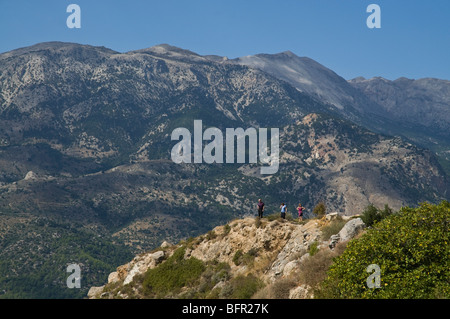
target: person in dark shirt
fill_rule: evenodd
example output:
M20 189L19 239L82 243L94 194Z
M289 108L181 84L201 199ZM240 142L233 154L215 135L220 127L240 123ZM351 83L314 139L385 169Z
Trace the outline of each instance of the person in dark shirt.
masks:
M258 205L257 203L258 209L258 217L261 218L263 217L264 207L265 204L263 203L261 199L258 199Z

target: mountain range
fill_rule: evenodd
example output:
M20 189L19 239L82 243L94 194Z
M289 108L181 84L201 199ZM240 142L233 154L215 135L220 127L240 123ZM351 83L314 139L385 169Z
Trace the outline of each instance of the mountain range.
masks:
M348 215L359 214L370 202L380 207L386 204L395 209L425 201L435 202L449 198L450 183L445 171L448 137L449 81L434 79L388 81L378 78L367 80L360 78L348 81L311 59L298 57L290 52L271 55L264 54L233 59L216 56L204 56L165 44L145 49L123 53L102 47L58 42L48 42L0 54L0 248L0 297L81 297L86 295L88 287L101 283L119 265L128 261L132 255L153 249L166 240L171 242L201 234L234 218L254 215L257 198L263 198L268 212L276 212L282 200L288 204L288 212L293 212L299 201L307 208L307 215L322 200L329 210ZM184 127L192 130L195 119L202 119L204 127L229 128L280 128L280 169L276 175L260 175L256 164L174 164L169 156L175 142L169 137L175 128ZM87 283L80 291L65 288L66 264L81 263Z

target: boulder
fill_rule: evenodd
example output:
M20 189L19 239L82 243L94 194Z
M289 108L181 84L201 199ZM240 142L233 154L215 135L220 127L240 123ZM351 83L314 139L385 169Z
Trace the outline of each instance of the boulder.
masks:
M340 241L340 237L339 234L335 234L337 235L332 235L330 238L329 247L330 249L334 249L334 248L339 241Z
M284 276L288 276L292 273L299 268L299 260L294 260L289 262L284 266L283 273Z
M120 280L119 275L120 274L116 271L117 272L113 272L109 274L108 279L108 283L112 283L117 282Z
M160 247L163 248L167 248L173 246L171 244L166 241L164 241L161 245Z
M289 295L289 299L306 299L311 298L309 291L310 291L310 287L306 285L302 285L300 286L299 286L290 290Z
M361 218L356 218L348 221L344 226L339 233L331 236L330 238L328 247L333 250L337 243L349 240L353 238L360 232L365 228L365 225Z
M38 178L37 174L32 171L31 171L27 172L27 173L24 178L26 180L33 180Z
M326 218L326 220L330 221L334 219L339 215L338 212L332 212L334 213L330 213L325 216Z
M87 296L91 299L96 298L97 296L103 292L104 286L99 286L101 287L91 287L88 292Z
M150 255L150 256L154 261L158 263L159 262L163 259L165 255L164 251L158 251Z
M339 233L340 241L345 241L349 240L353 238L360 232L365 228L365 224L362 220L361 218L354 218L356 219L352 219L346 223Z

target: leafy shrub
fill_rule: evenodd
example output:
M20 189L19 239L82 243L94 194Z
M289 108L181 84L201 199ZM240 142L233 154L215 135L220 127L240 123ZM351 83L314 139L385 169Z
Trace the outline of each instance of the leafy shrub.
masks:
M173 255L164 262L155 268L147 270L143 284L145 294L148 295L156 294L158 296L163 296L168 293L176 291L178 289L191 284L197 280L206 268L203 262L193 257L184 260L185 247L181 247L175 251Z
M318 247L318 243L319 242L315 241L310 245L309 250L309 255L312 256L313 256L319 251Z
M321 298L448 298L450 294L449 271L449 230L450 202L444 201L437 205L425 203L416 208L403 207L398 214L393 214L377 223L362 236L358 239L349 242L347 248L341 256L337 257L329 269L327 278L322 282L319 292L314 295ZM379 266L381 270L380 278L381 284L380 288L368 288L366 281L370 274L366 270L371 263Z
M313 212L314 215L319 218L325 216L326 212L326 206L324 202L322 201L321 201L314 207Z
M243 254L242 250L237 250L234 255L232 260L235 265L237 266L242 262L241 258Z
M217 237L216 233L212 230L208 231L208 232L206 236L206 239L209 240L215 239Z
M272 214L266 216L266 217L269 222L272 221L282 218L281 217L279 213L274 213Z
M253 263L258 252L257 253L257 249L253 248L252 247L249 251L244 254L243 253L242 259L242 263L249 266L253 266Z
M384 208L385 209L381 210L377 208L372 204L371 204L364 210L361 216L362 221L367 225L367 227L373 226L376 222L378 222L387 217L393 213L392 208L391 210L387 204Z
M224 235L227 235L231 230L231 229L230 225L226 224L224 227Z
M264 287L263 282L258 278L251 274L246 276L240 275L232 279L229 284L225 286L222 290L221 295L222 298L243 299L248 299L252 297L257 291Z

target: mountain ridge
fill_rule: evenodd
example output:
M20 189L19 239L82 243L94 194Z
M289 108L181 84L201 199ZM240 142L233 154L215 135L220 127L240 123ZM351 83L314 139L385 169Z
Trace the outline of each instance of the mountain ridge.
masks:
M164 240L174 241L203 233L235 217L253 216L256 199L263 197L270 212L277 211L280 200L287 202L292 212L300 201L311 210L320 201L326 202L328 209L348 215L358 214L370 203L398 208L404 204L415 205L419 200L436 202L449 196L448 178L431 152L401 139L377 134L339 115L336 108L263 71L216 57L186 54L182 49L167 46L155 56L151 51L119 53L108 49L74 44L46 43L33 48L0 55L0 226L9 236L0 238L0 279L8 296L15 293L27 293L27 283L41 281L47 283L36 288L33 297L58 283L57 291L65 296L84 293L64 290L65 274L58 273L73 252L79 252L78 262L86 265L86 283L91 286L104 281L115 263L123 264L130 255L155 248ZM260 176L257 164L175 164L170 160L171 132L178 127L192 128L194 119L202 119L204 126L224 130L229 127L280 127L280 171L272 176ZM100 263L106 243L116 252L105 264ZM91 244L95 237L102 238L102 245ZM66 238L76 238L80 242L69 243ZM11 254L13 250L22 251L20 255Z

